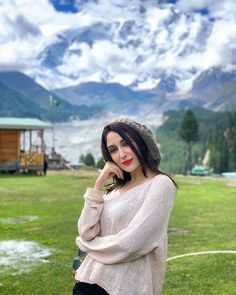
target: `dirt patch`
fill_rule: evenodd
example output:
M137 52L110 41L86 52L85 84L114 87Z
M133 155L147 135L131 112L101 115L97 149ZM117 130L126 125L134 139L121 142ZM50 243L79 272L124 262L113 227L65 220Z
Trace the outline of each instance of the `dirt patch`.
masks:
M236 187L236 179L235 181L231 180L233 181L228 181L225 183L227 186Z
M180 179L180 182L185 184L196 185L201 185L202 183L202 177L194 176L185 176L185 177Z
M70 175L78 177L93 177L94 175L96 178L99 174L99 173L98 169L91 167L83 168L85 167L77 169L69 170L52 170L48 171L48 175L58 175L56 174Z
M30 227L32 228L27 228L22 231L26 232L37 232L42 231L42 227Z
M188 233L189 231L188 229L180 228L169 228L168 230L168 234L175 235L182 235Z

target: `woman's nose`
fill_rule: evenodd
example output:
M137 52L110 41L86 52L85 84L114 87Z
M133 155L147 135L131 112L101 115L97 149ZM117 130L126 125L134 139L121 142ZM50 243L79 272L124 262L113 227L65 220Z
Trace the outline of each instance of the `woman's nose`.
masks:
M121 158L125 158L126 157L126 153L124 149L120 148L119 151L120 156Z

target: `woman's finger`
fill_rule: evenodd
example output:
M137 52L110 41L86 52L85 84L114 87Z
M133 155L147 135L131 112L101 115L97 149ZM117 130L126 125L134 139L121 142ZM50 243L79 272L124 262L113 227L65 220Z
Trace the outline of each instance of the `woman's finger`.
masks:
M123 171L116 163L112 162L107 162L107 168L112 172L110 173L115 173L113 174L117 175L118 178L123 179Z
M115 174L116 174L118 178L122 179L123 178L123 174L120 168L118 167L116 168L114 168Z
M121 169L119 169L120 175L120 179L123 179L123 170Z

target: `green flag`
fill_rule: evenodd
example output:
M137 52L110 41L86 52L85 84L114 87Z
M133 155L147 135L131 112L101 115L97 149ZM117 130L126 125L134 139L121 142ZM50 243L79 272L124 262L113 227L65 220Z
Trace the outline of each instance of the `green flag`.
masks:
M58 107L61 103L61 101L55 98L51 95L49 97L49 101L51 106L55 106Z

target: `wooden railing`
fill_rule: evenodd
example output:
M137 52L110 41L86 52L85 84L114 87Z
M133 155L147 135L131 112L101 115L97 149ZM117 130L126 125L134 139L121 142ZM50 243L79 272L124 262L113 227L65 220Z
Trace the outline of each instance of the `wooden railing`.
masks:
M20 153L20 165L22 168L27 167L43 167L44 163L44 154L42 153Z

